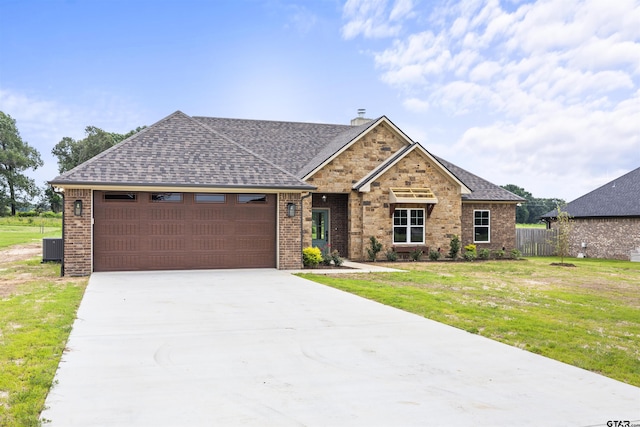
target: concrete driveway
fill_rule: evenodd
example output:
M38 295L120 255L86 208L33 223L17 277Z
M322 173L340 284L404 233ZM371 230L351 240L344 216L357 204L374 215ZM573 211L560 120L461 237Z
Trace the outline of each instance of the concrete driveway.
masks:
M132 273L96 273L91 278L53 387L42 416L54 426L211 426L216 425L331 426L542 425L585 426L606 425L608 420L640 421L640 389L364 299L275 270L236 270Z

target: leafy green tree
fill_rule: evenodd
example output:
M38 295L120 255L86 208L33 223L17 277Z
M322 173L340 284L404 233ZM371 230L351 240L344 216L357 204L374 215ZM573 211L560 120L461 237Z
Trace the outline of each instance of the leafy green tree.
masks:
M517 206L516 211L516 223L521 224L531 224L539 222L541 216L555 209L558 204L563 205L566 203L563 199L553 198L537 198L523 188L512 184L508 184L501 187L517 195L526 199L526 203L522 203L521 206Z
M44 195L42 199L43 208L46 210L48 209L53 212L57 213L62 211L62 197L53 190L50 186L46 186L44 190Z
M556 253L561 259L561 265L564 265L564 258L569 257L570 245L570 237L573 224L572 219L568 212L563 210L563 206L560 204L557 205L556 227L558 231L557 237L555 241Z
M39 151L21 139L14 119L0 110L0 189L3 193L0 197L0 203L5 202L1 207L0 213L5 213L8 206L13 217L18 207L29 204L32 199L37 196L39 190L33 179L27 177L24 172L29 169L36 169L43 165Z
M64 137L61 141L56 144L52 150L52 154L57 157L59 172L62 173L72 169L82 163L140 131L146 127L139 127L125 134L120 134L111 132L107 132L95 126L87 126L85 129L85 138L78 140L68 137Z

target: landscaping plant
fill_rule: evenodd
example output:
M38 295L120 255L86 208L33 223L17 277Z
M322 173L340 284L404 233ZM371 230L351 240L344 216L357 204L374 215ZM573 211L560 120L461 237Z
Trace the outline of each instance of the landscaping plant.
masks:
M451 239L450 244L449 257L455 260L457 258L460 247L461 244L458 236L454 235Z
M303 249L303 263L305 267L314 268L323 260L322 254L320 249L316 247L308 247Z
M378 253L382 250L382 243L381 243L377 240L375 236L371 236L370 239L370 246L367 250L369 260L375 262L377 258Z

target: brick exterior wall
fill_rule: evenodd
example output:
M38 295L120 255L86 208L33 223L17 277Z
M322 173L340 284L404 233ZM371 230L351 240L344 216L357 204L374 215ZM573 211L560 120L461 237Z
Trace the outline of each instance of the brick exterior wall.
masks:
M301 216L304 212L301 209L301 194L297 193L280 193L278 197L279 245L279 269L298 269L302 267L301 236ZM296 206L296 215L293 217L287 217L287 205L294 202Z
M86 276L91 274L92 270L92 191L85 189L65 189L64 195L64 274L70 276ZM83 211L81 216L74 216L74 201L81 200L83 204Z
M574 257L581 253L588 257L610 259L629 260L631 251L640 247L640 218L577 218L572 221L572 227L570 235L570 242L569 255ZM581 247L583 242L587 244L586 249ZM557 223L551 223L554 228Z
M478 250L485 248L495 250L504 248L508 251L516 248L516 231L515 227L516 207L516 203L481 203L467 202L462 204L462 225L461 248L469 244L475 244ZM490 210L490 243L474 243L474 210Z

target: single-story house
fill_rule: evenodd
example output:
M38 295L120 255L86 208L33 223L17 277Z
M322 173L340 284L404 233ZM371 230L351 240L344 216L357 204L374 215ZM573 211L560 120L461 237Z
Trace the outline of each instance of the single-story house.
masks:
M566 204L562 210L567 212L571 218L570 249L570 255L575 256L579 254L589 257L611 259L629 260L631 252L640 246L640 167ZM557 209L545 214L541 217L547 224L548 228L554 227L557 214Z
M463 245L474 243L480 248L509 249L515 248L515 208L523 199L430 153L384 116L371 120L361 116L344 125L196 117L178 111L49 182L64 192L64 274L87 275L94 271L232 268L266 268L293 269L302 267L302 248L312 245L337 251L350 260L365 260L371 235L384 245L383 252L395 248L399 253L417 247L448 252L451 237L458 234Z

